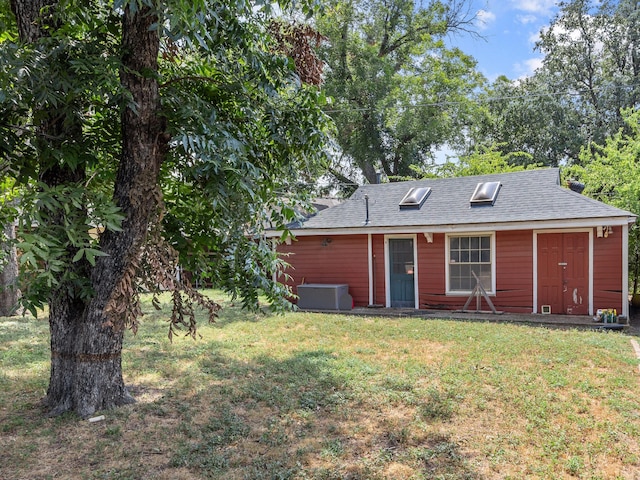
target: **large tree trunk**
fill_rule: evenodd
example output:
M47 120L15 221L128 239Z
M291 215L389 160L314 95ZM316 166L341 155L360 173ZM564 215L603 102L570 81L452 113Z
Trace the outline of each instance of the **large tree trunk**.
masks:
M121 365L121 355L123 339L123 330L117 330L105 325L104 314L99 310L94 310L76 298L70 298L59 291L59 296L50 302L51 361L50 382L44 403L50 415L57 415L71 410L86 418L99 410L111 408L133 402L124 384Z
M125 322L123 318L114 318L113 312L122 312L122 306L113 304L129 300L123 289L134 273L151 222L156 221L160 198L157 187L159 170L168 145L160 112L160 101L155 73L158 69L159 37L157 28L151 28L159 19L149 6L138 5L134 13L126 7L123 16L123 36L122 41L123 63L121 82L131 95L131 102L122 112L123 155L117 172L114 198L125 216L121 232L106 232L101 239L101 248L109 257L100 257L93 268L82 262L72 264L76 274L90 281L94 294L87 302L66 283L52 293L50 299L51 367L49 388L43 403L52 416L72 410L85 418L98 410L119 406L133 401L124 384L121 365L121 355ZM32 30L41 24L36 15L45 4L54 4L56 0L12 0L12 8L17 17L23 14L32 18L18 18L22 42L34 42L43 35L44 29ZM47 166L41 174L41 180L48 185L78 182L85 173L80 169L73 170ZM60 138L81 134L73 128L73 123L60 119L43 125L43 139Z
M16 313L18 304L19 292L17 288L18 266L18 259L16 249L10 242L15 239L15 222L11 222L4 226L4 237L7 241L7 243L0 242L0 250L4 250L6 257L4 261L4 265L0 267L0 316L10 316Z
M123 153L116 179L114 198L126 216L120 232L106 232L102 239L102 248L109 256L100 258L92 272L91 279L95 294L90 303L81 311L73 312L73 302L64 302L68 310L57 311L52 320L52 369L47 401L54 414L71 409L84 417L98 410L133 402L123 382L121 363L124 318L111 318L105 313L108 306L119 312L122 308L113 308L113 302L125 302L131 299L122 291L126 283L122 280L132 276L151 222L157 220L160 196L157 186L159 170L166 151L167 140L164 135L164 123L160 114L160 101L156 77L147 73L158 70L159 39L157 29L150 28L158 19L146 6L133 13L127 9L124 14L122 49L124 53L121 80L132 96L132 103L122 113Z

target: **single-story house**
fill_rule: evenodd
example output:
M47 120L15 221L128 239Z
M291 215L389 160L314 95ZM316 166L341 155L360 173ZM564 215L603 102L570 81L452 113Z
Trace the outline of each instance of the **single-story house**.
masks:
M291 229L296 238L277 247L290 267L286 270L295 294L300 285L330 286L335 285L347 288L355 306L375 306L420 309L461 309L473 297L472 308L488 310L487 297L498 311L521 313L548 313L574 315L594 315L598 309L616 309L618 314L628 315L628 229L636 221L636 215L589 198L561 185L559 168L550 168L500 174L363 185L344 203L323 210Z

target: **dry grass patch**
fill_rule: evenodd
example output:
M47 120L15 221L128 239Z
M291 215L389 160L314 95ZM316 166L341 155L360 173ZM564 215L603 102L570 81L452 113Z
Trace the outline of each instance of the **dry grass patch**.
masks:
M47 328L43 321L0 319L0 478L5 479L265 479L511 479L547 478L640 479L640 380L628 336L576 331L554 331L521 326L413 319L364 318L298 313L278 317L249 315L229 306L215 326L202 324L200 340L176 339L172 345L166 338L166 314L149 312L137 337L127 337L123 360L126 379L139 403L104 413L106 421L91 424L69 415L53 419L43 417L37 403L45 391L48 373Z

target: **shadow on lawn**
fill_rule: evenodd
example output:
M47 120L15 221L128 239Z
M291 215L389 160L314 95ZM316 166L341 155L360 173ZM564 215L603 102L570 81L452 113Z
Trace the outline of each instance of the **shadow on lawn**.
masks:
M170 467L188 469L205 478L293 479L298 478L331 480L401 478L418 475L422 478L478 479L458 443L446 434L425 434L424 422L444 424L451 415L449 406L430 405L429 414L420 413L420 405L385 402L385 394L374 393L377 387L367 388L364 373L347 369L331 352L318 350L301 352L282 360L264 355L247 362L232 360L218 353L208 355L199 361L200 372L209 378L208 385L192 398L179 400L173 413L180 416L180 439L170 458ZM184 412L185 400L189 403L192 416L179 412L180 407ZM430 402L449 402L449 399L430 396ZM447 417L439 418L432 412L447 411ZM398 410L409 412L401 417L396 414ZM398 475L389 470L405 472Z
M371 376L371 365L325 350L299 351L287 358L275 358L267 354L239 359L225 355L225 345L211 342L190 348L158 349L156 340L148 338L126 352L130 365L141 379L158 377L167 380L145 381L130 387L140 402L105 414L109 421L89 427L71 415L45 420L37 403L39 399L36 390L18 400L21 387L4 382L15 399L6 402L1 416L2 434L14 440L4 442L0 472L1 478L31 478L31 471L47 471L50 477L74 475L78 478L183 478L179 472L185 468L198 478L361 480L404 478L439 478L480 479L457 440L446 433L446 424L455 414L454 397L433 390L426 398L415 399L411 385L378 380ZM24 361L46 362L46 343L39 342L33 353L23 345L10 355L14 369ZM23 370L22 385L46 382L46 374ZM28 343L35 331L19 326L12 336L13 341ZM90 465L78 461L74 452L83 451L94 460ZM66 438L69 444L63 449L53 447L52 438ZM246 311L221 321L247 321ZM55 451L56 463L47 462L49 450ZM161 449L163 455L148 455Z
M640 336L640 308L636 307L630 306L629 317L629 326L626 330L625 333L636 336Z

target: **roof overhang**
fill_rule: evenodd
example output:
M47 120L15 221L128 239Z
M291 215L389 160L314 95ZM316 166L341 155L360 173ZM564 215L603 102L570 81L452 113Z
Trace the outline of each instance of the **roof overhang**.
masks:
M295 237L325 235L392 234L423 233L481 232L492 231L505 231L551 229L584 228L594 228L598 226L620 226L634 224L637 216L622 216L620 217L603 217L533 221L462 224L434 225L381 226L377 226L370 224L360 227L317 229L308 228L290 229ZM266 231L267 238L281 237L282 231Z

